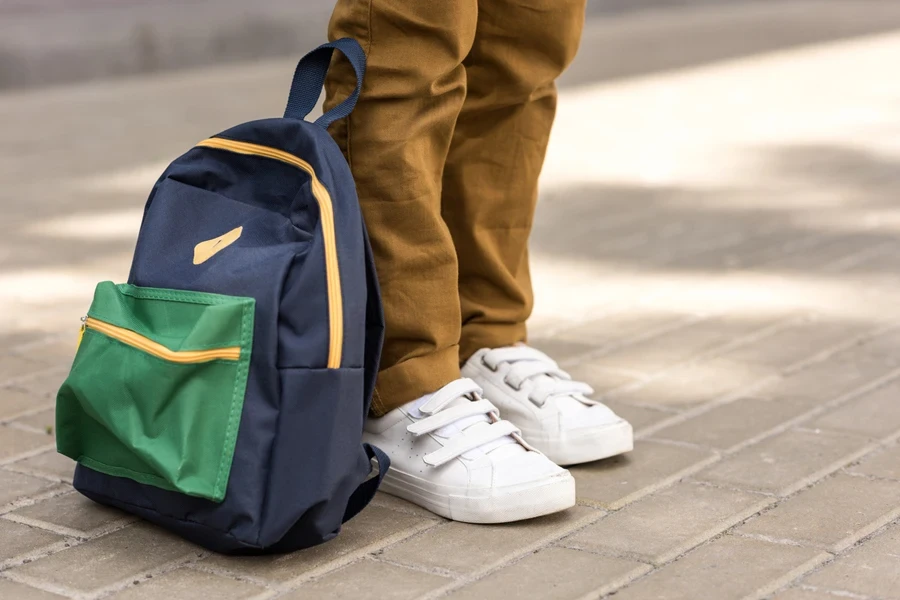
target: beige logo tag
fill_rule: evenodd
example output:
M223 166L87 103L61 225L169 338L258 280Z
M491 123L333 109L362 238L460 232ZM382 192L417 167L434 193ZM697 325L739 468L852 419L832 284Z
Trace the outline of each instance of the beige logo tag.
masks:
M229 246L241 237L243 227L240 226L222 235L212 239L198 243L194 249L193 264L198 265L204 263L217 253Z

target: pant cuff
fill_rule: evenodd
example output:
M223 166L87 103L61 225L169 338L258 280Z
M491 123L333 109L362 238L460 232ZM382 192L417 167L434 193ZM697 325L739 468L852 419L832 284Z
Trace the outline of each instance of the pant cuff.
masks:
M372 416L378 417L413 400L434 392L460 378L459 357L459 346L453 346L440 351L406 360L379 372L373 397L371 410Z
M472 324L464 326L462 332L459 359L464 364L474 353L483 348L495 348L511 346L526 341L526 327L524 323L516 324L505 323L501 324Z

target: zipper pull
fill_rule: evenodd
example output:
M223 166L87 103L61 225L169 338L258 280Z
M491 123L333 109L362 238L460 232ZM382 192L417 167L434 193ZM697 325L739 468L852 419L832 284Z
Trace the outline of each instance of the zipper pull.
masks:
M81 320L81 325L77 339L76 350L80 347L84 334L86 326L86 322L87 316L83 316L80 320Z

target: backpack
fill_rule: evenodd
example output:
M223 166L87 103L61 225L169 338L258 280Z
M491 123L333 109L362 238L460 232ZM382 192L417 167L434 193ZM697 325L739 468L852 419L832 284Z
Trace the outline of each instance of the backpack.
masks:
M156 183L147 202L127 284L99 283L84 322L77 355L57 398L57 450L77 461L73 487L92 500L133 513L216 552L242 554L291 551L328 541L372 499L390 463L380 450L360 442L373 391L384 329L381 301L369 244L348 162L326 130L330 123L349 114L360 96L366 56L355 40L343 39L319 47L298 62L284 116L241 124L203 141L170 164ZM358 84L352 95L312 124L304 120L317 102L335 48L353 64ZM371 458L377 458L378 474L371 474Z

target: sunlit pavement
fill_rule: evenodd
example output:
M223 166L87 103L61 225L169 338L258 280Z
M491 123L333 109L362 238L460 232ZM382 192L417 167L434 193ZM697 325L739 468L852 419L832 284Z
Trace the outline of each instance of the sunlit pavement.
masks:
M591 77L591 64L609 44L606 25L589 26L581 57L563 86L532 245L537 299L531 338L634 423L640 441L630 456L572 469L579 483L579 507L560 515L511 526L481 527L447 522L385 495L350 524L336 541L316 549L276 558L231 559L214 556L119 513L95 507L70 490L71 463L53 452L53 395L71 360L77 329L96 281L125 279L145 196L166 162L202 138L243 120L280 113L292 63L279 61L0 96L0 405L0 598L326 598L596 598L616 591L616 598L900 598L900 220L900 33L882 33L734 57L675 69L634 68L635 73ZM746 13L719 14L725 26Z

